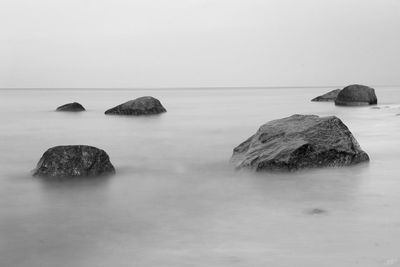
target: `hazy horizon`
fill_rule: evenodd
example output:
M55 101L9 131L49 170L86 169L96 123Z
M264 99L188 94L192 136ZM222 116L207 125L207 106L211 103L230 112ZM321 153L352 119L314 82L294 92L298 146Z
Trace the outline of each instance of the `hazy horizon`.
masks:
M237 0L151 0L109 0L99 1L65 0L51 1L5 0L0 2L0 58L0 88L138 88L231 87L292 87L337 86L357 83L369 85L400 85L400 60L398 30L400 26L400 2L396 0L268 0L250 0L245 2Z
M262 89L280 89L278 88L287 89L292 89L296 88L301 89L332 89L336 88L341 89L348 85L339 86L331 85L314 85L312 86L214 86L200 87L192 86L160 87L18 87L0 88L0 90L139 90L175 90L194 89L192 90L203 89L207 90L210 89L224 89L228 90L243 89L255 89L253 90ZM369 85L368 86L376 88L392 88L399 87L400 85Z

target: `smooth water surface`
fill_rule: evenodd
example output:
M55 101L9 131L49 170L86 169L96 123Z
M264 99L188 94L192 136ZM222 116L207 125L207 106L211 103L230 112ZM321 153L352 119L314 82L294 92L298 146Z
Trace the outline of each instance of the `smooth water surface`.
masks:
M310 99L332 89L279 88L275 89L121 90L0 90L0 266L59 267L82 266L166 266L170 267L189 266L364 266L400 265L400 138L400 91L396 88L377 88L379 108L363 107L337 107L332 103L310 103ZM236 172L229 162L233 148L250 136L264 123L294 114L336 115L348 126L371 159L371 163L347 168L314 170L282 174L257 174L247 171ZM107 151L117 171L117 175L107 178L52 182L31 177L30 172L46 149L60 144L84 144L96 146ZM159 98L169 112L161 115L149 117L104 116L104 110L144 94ZM71 101L81 102L88 111L80 113L53 112L56 107Z

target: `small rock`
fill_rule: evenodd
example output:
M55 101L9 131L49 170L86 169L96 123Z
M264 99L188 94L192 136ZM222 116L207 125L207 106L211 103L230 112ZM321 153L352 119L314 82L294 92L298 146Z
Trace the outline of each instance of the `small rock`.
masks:
M74 112L85 111L85 108L80 104L76 102L72 102L74 103L69 103L61 106L56 109L56 111L63 111Z
M315 208L311 210L307 213L314 215L319 215L325 213L327 213L327 211L322 209L316 208Z
M105 114L126 115L132 115L136 116L145 115L151 115L158 114L166 112L166 110L158 99L148 96L144 96L146 97L141 97L134 100L129 101L110 109L105 112Z
M83 145L72 145L68 146L58 146L48 149L43 155L39 161L35 170L33 170L33 176L61 178L68 177L76 177L97 176L110 174L114 174L115 170L109 159L108 154L104 151L95 147Z
M336 101L334 100L338 97L337 96L341 90L342 89L335 89L323 95L317 97L311 100L312 101L317 102L321 102Z
M358 84L354 85L351 85L346 87L340 91L335 101L335 105L348 106L353 106L372 105L377 104L377 98L375 94L375 90L374 89L367 86L361 85L356 85Z

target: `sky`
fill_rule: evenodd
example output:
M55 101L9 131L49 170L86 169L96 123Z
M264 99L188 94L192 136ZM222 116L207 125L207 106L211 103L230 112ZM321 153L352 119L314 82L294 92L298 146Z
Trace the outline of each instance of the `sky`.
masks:
M0 0L0 88L116 88L270 86L343 86L354 83L370 85L400 85L400 0L395 0Z

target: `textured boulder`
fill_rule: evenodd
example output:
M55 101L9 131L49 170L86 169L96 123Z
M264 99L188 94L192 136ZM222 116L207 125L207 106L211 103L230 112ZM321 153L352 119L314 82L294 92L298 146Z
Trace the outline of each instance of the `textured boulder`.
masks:
M137 116L144 115L152 115L161 113L166 112L166 109L164 108L159 100L150 96L145 96L124 103L106 111L105 114L128 115L133 115Z
M83 145L72 145L70 146L58 146L48 149L43 155L39 161L36 168L33 172L33 176L50 177L76 177L97 176L110 174L114 174L115 170L109 159L108 154L104 151L95 147Z
M337 105L346 106L353 106L372 105L377 104L377 98L375 94L375 90L374 89L367 86L361 85L356 85L358 84L354 85L351 85L344 88L340 91L335 101L336 106Z
M323 95L316 97L310 101L318 102L322 102L335 101L335 100L337 97L337 96L341 90L342 89L335 89Z
M56 109L56 111L65 111L74 112L85 111L85 108L80 104L76 102L72 102L74 103L69 103L61 106Z
M306 168L347 166L370 160L368 155L362 150L350 131L340 119L334 116L326 117L319 117L315 115L294 115L289 117L268 122L259 128L255 134L234 149L231 161L235 164L238 169L243 168L249 168L257 171L272 170L282 170L291 171Z

